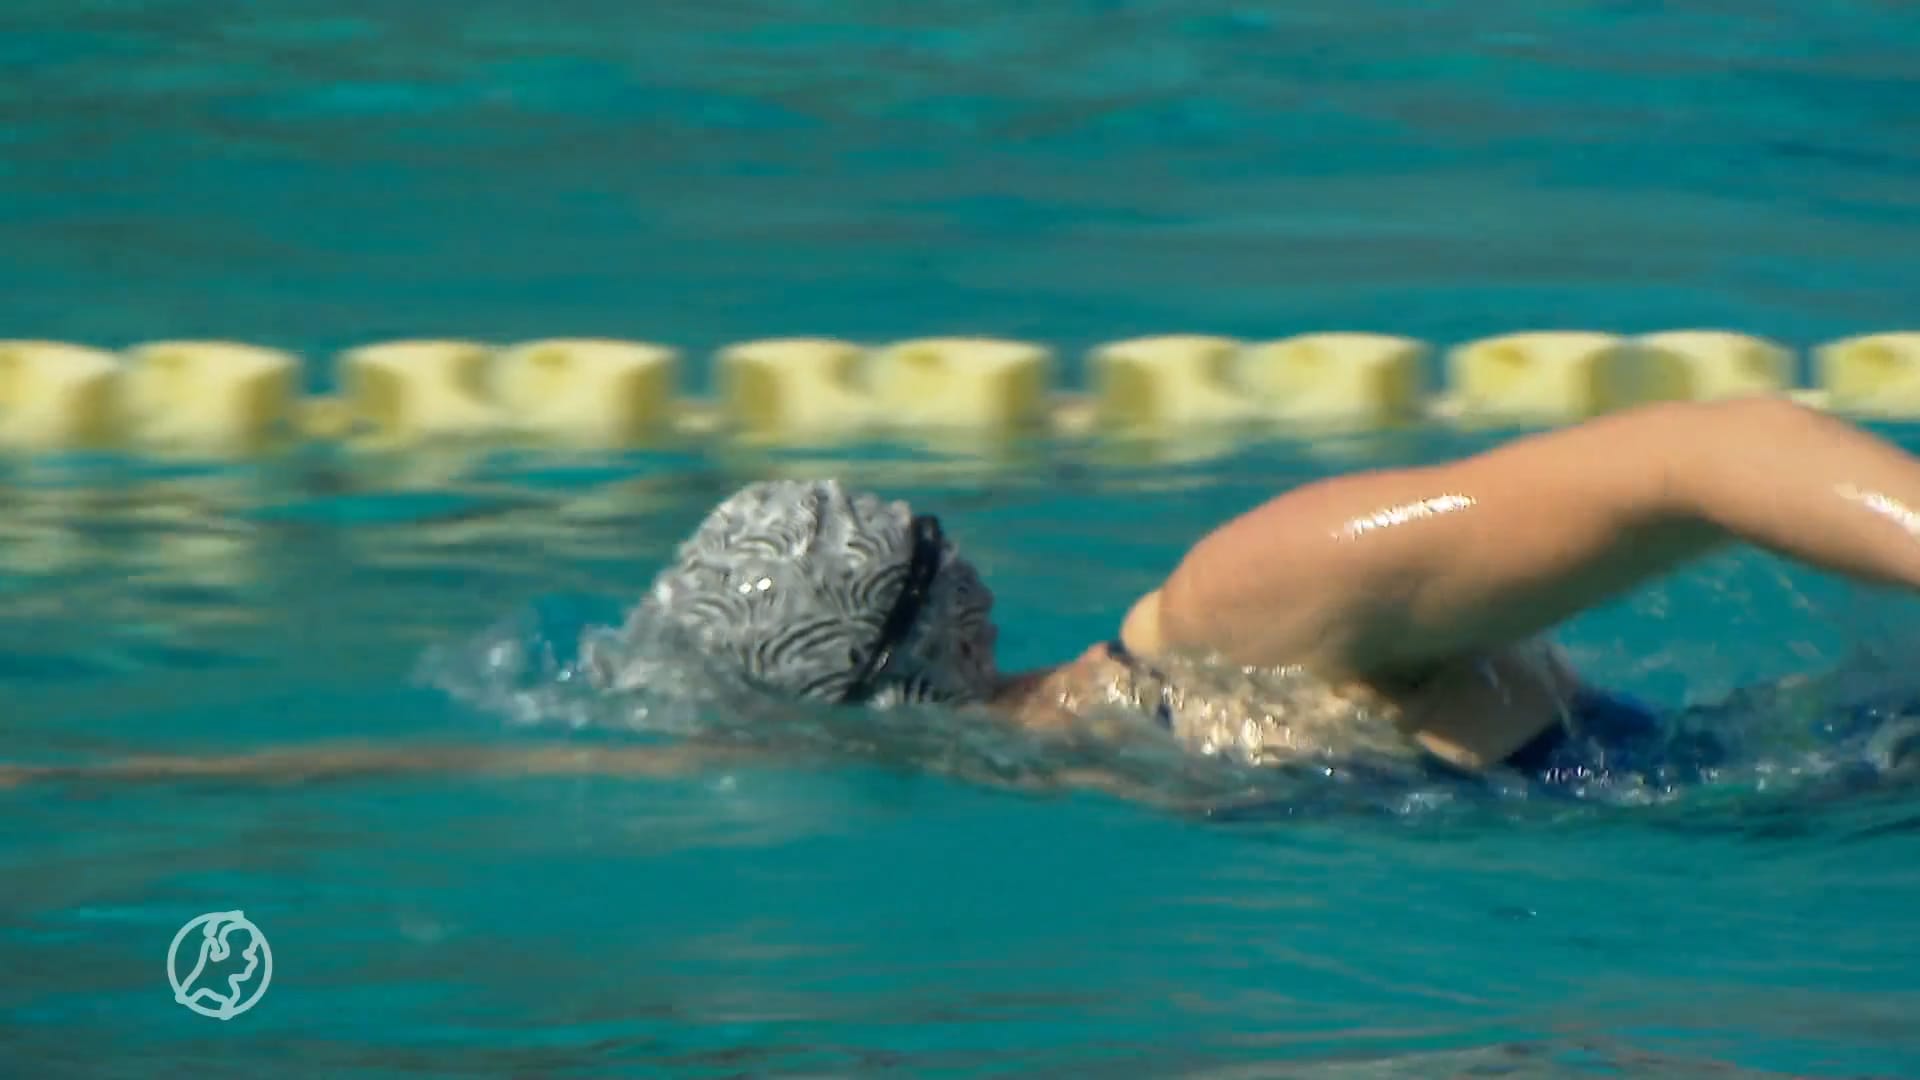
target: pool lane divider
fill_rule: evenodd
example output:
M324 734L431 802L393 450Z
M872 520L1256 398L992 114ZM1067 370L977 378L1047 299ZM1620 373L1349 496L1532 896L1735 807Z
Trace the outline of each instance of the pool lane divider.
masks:
M1311 433L1364 431L1428 420L1542 426L1570 422L1640 402L1784 392L1813 405L1863 417L1920 419L1920 331L1869 334L1821 344L1813 352L1812 387L1795 387L1798 357L1780 343L1724 330L1680 330L1636 336L1562 330L1514 332L1454 345L1441 356L1442 386L1428 386L1436 345L1402 336L1328 331L1263 342L1187 333L1110 342L1090 351L1084 389L1061 388L1055 349L1039 343L980 337L932 337L873 345L823 338L765 339L729 345L714 354L717 392L707 399L682 394L683 352L669 344L565 337L502 345L472 340L403 340L363 344L333 358L335 393L303 396L304 362L286 351L227 341L159 341L116 351L58 341L0 340L0 447L18 453L96 450L217 458L246 456L301 440L396 448L446 442L602 448L642 447L693 436L772 446L942 435L976 446L1028 435L1205 437L1293 428Z

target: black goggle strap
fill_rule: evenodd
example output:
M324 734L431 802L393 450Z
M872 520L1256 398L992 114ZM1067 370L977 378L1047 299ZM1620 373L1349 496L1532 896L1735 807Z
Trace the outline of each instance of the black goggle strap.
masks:
M856 673L854 681L841 699L843 703L857 703L870 699L875 689L874 680L890 661L893 653L905 639L919 619L939 570L944 547L943 533L937 516L914 516L910 525L913 546L904 583L884 621L873 648Z

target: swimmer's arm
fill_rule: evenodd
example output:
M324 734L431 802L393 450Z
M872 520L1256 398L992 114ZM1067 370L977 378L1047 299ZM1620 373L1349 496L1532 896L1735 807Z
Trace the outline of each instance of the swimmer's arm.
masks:
M390 745L338 743L216 755L140 755L107 762L73 765L0 767L0 788L36 783L153 782L205 780L282 785L337 780L419 776L570 776L603 775L669 777L746 762L759 755L747 747L724 744L688 743L660 746L596 747L529 747L416 744Z
M673 778L729 766L770 763L770 752L733 744L699 743L636 747L482 747L466 745L389 745L338 743L216 755L142 755L94 764L47 766L0 766L0 790L34 784L212 781L277 787L321 782L414 777L459 777L602 776ZM1098 768L1074 768L1037 778L999 780L974 778L977 783L1025 794L1056 794L1085 790L1170 810L1191 810L1190 804L1151 787Z
M1644 407L1521 439L1456 463L1338 477L1289 492L1224 526L1197 544L1155 597L1154 630L1165 649L1219 652L1247 664L1307 663L1366 677L1416 676L1433 665L1524 639L1730 541L1742 541L1857 580L1920 588L1920 518L1899 522L1899 507L1920 508L1920 461L1860 429L1781 399L1753 398L1711 403L1674 403Z
M1001 785L1023 793L1048 795L1094 793L1172 813L1191 814L1203 811L1206 806L1203 800L1184 798L1173 791L1145 783L1099 767L1078 767L1064 770L1045 778Z

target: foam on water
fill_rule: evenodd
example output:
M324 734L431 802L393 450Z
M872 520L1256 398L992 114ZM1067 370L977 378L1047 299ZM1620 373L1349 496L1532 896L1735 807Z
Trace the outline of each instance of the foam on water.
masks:
M583 673L581 643L619 626L618 612L596 598L553 596L475 635L435 646L424 655L416 678L513 727L648 740L693 738L754 745L775 761L885 765L1042 790L1095 768L1140 798L1214 820L1247 822L1358 812L1415 815L1542 801L1624 806L1668 803L1723 807L1742 798L1795 800L1810 805L1868 792L1920 787L1920 675L1879 658L1898 647L1886 641L1834 669L1739 691L1716 701L1669 711L1659 745L1635 751L1635 765L1608 768L1605 749L1592 773L1550 786L1516 773L1441 778L1417 762L1365 753L1318 755L1297 765L1254 767L1186 751L1127 713L1113 719L1141 727L1138 737L1118 741L1099 734L1103 711L1091 709L1075 729L1033 736L972 709L826 709L739 692L699 691L734 683L721 672L701 673L701 657L676 650L653 664L671 683L604 693Z

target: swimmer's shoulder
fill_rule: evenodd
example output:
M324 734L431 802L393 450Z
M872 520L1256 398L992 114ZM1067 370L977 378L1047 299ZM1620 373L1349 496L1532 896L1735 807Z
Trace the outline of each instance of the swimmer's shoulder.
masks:
M1140 674L1133 666L1135 659L1128 644L1109 640L1090 645L1073 660L1050 667L1007 676L991 705L1027 731L1109 730L1109 724L1087 715L1089 704L1111 700L1115 692L1127 686Z
M1157 656L1164 652L1167 645L1161 619L1161 592L1156 588L1136 601L1123 620L1119 636L1122 644L1132 653L1139 656Z
M1169 603L1164 586L1142 595L1130 608L1120 627L1119 641L1132 656L1151 661L1223 661L1234 651L1230 643L1220 639L1217 632L1221 627L1195 622L1178 599ZM1310 663L1310 655L1302 651L1299 655L1273 649L1274 642L1262 642L1264 657L1247 660L1257 666L1275 668Z

